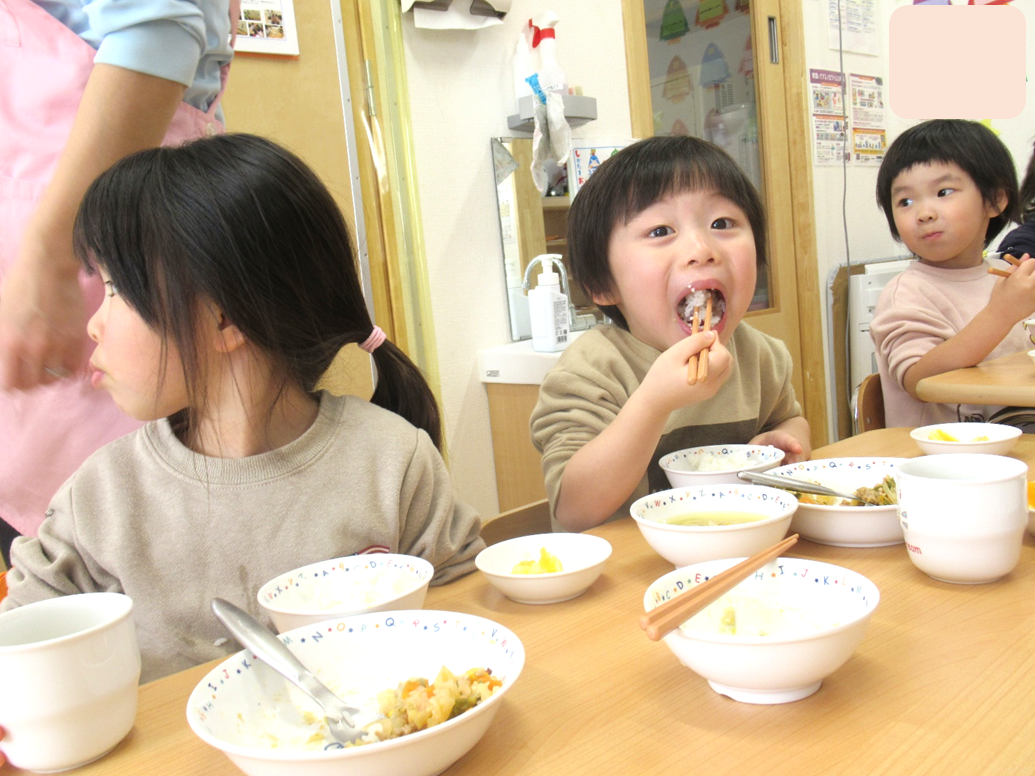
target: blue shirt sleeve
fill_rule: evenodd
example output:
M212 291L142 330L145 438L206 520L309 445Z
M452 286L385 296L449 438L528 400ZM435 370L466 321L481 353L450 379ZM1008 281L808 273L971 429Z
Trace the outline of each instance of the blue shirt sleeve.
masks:
M112 65L181 83L188 88L186 101L204 110L220 90L219 68L231 59L229 0L79 0L35 0L38 4L98 51L94 62Z

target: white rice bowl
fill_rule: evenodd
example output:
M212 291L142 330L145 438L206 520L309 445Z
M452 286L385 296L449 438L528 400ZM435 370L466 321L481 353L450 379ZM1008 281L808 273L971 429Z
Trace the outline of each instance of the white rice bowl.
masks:
M281 633L325 620L353 614L401 609L418 609L422 607L434 572L434 566L425 559L403 554L379 553L342 557L315 563L280 574L262 586L257 594L258 602L269 614L277 630Z
M704 446L679 450L664 456L658 462L673 488L717 484L736 484L742 481L736 476L739 471L762 472L778 465L784 460L785 452L775 447L743 444L728 444Z

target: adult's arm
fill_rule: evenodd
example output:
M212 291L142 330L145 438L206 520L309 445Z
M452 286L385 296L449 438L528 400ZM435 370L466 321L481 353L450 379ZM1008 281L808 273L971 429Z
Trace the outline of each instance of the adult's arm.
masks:
M85 366L83 350L86 313L77 277L80 266L72 251L72 229L79 204L90 183L116 161L133 152L159 145L186 89L181 83L100 62L94 66L72 127L71 134L38 207L25 230L18 255L0 290L0 389L28 389L56 379L45 370L73 372Z

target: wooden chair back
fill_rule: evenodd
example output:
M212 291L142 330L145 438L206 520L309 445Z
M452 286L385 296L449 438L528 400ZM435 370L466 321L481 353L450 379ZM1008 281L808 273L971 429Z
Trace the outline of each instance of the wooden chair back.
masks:
M856 396L854 417L855 433L885 428L885 417L883 397L879 372L866 376L860 385Z
M526 505L507 511L488 521L482 526L481 535L487 546L492 545L511 538L542 533L548 533L552 531L549 502L546 498Z

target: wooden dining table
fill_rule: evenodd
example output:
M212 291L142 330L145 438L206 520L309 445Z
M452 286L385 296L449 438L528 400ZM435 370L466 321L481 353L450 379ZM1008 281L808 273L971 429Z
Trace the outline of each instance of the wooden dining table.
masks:
M981 363L975 366L954 370L922 379L916 385L917 396L924 401L947 404L967 404L1035 407L1035 363L1026 352L1017 352Z
M497 592L478 571L429 593L424 608L474 613L506 625L523 641L527 662L485 736L445 773L451 776L494 774L772 774L1006 774L1035 772L1035 541L1026 533L1019 566L1000 582L970 586L937 582L912 566L903 544L880 548L840 548L801 540L788 555L838 564L863 574L877 585L881 598L861 645L847 663L827 678L813 696L783 705L750 705L716 694L704 679L682 666L664 643L650 641L638 625L644 592L652 581L674 568L650 549L630 518L591 529L614 547L601 577L579 598L545 607L514 603ZM185 710L189 693L215 662L141 686L136 724L127 738L108 756L77 771L82 776L160 774L212 776L240 773L222 753L203 743L188 727ZM911 457L921 454L905 429L883 429L862 434L814 451L814 458L858 456ZM1035 464L1035 436L1023 435L1010 455Z

